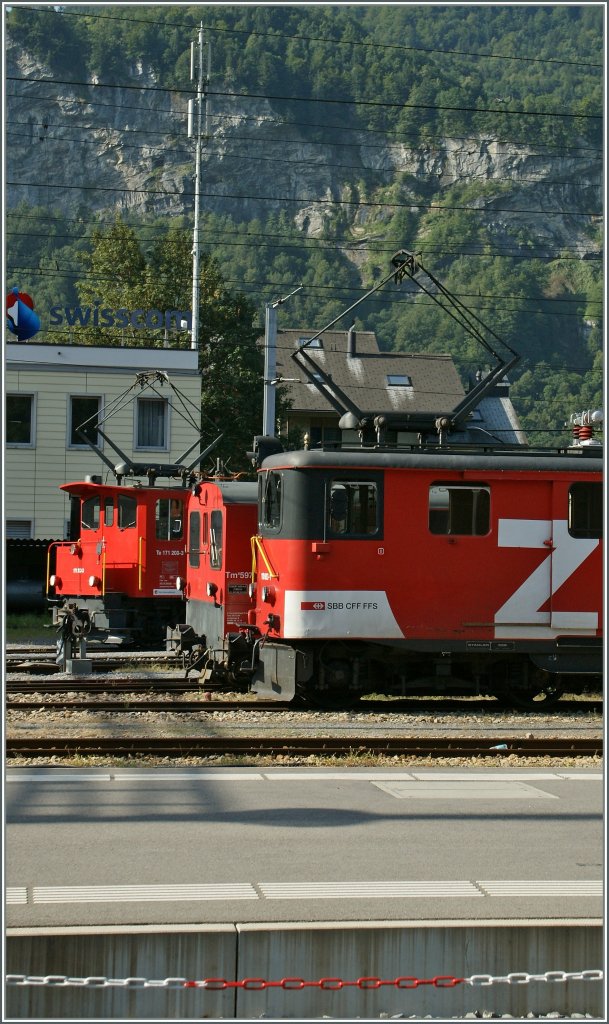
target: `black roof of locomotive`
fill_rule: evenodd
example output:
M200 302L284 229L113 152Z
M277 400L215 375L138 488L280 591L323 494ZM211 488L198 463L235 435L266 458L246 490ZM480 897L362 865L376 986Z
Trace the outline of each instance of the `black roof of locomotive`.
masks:
M256 504L257 500L258 486L256 481L241 481L235 480L231 481L213 480L200 482L203 489L206 484L214 484L221 491L224 505L233 504Z
M603 464L601 446L558 449L530 449L519 446L480 450L481 446L458 447L451 445L403 450L374 448L340 449L321 449L290 451L267 457L262 464L262 469L370 469L468 469L484 471L499 471L503 470L588 472L601 471Z

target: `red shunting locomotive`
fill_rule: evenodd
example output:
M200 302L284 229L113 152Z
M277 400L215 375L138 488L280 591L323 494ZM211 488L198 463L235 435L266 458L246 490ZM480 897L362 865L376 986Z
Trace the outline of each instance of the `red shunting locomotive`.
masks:
M186 561L185 524L186 504L190 493L186 488L127 486L84 481L64 484L61 489L67 492L76 503L79 527L77 540L57 542L49 548L49 563L54 554L55 567L46 584L57 603L53 610L53 623L74 638L108 639L159 643L165 626L176 619L176 599L183 597L177 581L184 577Z

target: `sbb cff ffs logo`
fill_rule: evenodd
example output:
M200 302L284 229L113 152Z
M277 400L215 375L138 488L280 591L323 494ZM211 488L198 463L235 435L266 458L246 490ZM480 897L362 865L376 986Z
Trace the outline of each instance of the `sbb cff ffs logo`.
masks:
M7 328L16 336L19 341L24 341L34 336L40 329L40 320L34 309L34 302L30 295L14 287L6 297L6 306Z
M312 610L321 611L325 610L326 605L324 601L302 601L301 604L301 610Z

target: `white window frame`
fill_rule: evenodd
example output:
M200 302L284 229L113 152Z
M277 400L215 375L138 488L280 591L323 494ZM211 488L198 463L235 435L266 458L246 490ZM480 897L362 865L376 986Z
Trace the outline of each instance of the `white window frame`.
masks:
M82 392L68 393L67 400L67 414L66 421L67 427L66 448L70 450L88 450L89 446L86 441L79 443L72 443L73 415L72 399L87 399L91 400L96 399L98 403L98 417L103 411L104 396L98 394ZM99 448L103 448L103 440L98 432L96 442Z
M133 447L134 451L170 451L170 404L168 400L158 396L149 396L137 398L134 407L133 442ZM160 446L143 445L139 443L139 415L140 403L153 401L156 402L163 402L165 411L164 419L165 427L165 443Z
M22 398L31 398L30 415L30 442L12 442L6 441L6 448L29 449L34 449L36 445L37 402L37 393L31 392L26 392L10 391L6 393L6 399L11 397ZM7 404L5 401L5 411L7 412Z

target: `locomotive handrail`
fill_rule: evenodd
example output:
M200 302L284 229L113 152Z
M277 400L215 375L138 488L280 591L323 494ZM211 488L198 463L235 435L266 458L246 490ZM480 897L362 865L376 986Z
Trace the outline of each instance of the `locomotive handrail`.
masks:
M143 569L142 564L142 552L143 536L139 536L138 541L138 590L142 592L142 573Z
M280 577L273 569L264 548L262 538L258 535L251 536L252 566L252 583L254 582L256 570L256 549L259 551L271 578L277 579Z

